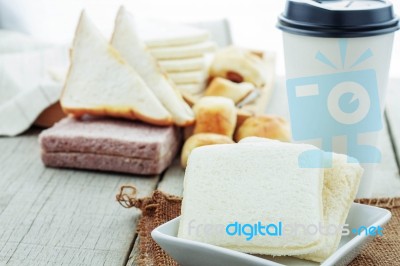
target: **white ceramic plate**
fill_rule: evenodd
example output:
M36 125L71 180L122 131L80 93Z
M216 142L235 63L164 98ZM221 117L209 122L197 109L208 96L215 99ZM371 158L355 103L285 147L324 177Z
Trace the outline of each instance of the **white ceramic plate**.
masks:
M261 266L296 265L320 265L317 263L290 257L276 257L264 256L260 257L235 251L228 249L190 240L176 238L179 225L179 217L160 226L153 230L152 235L153 239L172 257L182 266L195 265L201 265L216 266L225 265L234 266L257 265ZM391 214L388 210L371 206L353 203L346 221L350 228L356 228L360 226L382 226L390 220ZM358 255L361 250L374 236L366 236L365 234L357 235L351 234L342 238L339 247L336 252L321 264L322 266L335 265L347 265Z

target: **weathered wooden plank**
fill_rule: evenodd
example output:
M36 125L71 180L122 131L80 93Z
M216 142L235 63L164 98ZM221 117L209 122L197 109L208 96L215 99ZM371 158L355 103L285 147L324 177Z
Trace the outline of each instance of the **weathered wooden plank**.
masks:
M382 160L376 167L373 178L373 182L372 197L400 197L400 178L395 156L392 146L391 140L388 131L387 124L385 123L384 130L380 133L378 147L380 149L382 156Z
M181 167L179 158L177 158L165 173L162 179L159 183L157 189L158 189L169 194L178 196L182 196L183 190L184 169Z
M135 209L127 210L123 209L115 200L115 195L122 184L135 184L140 198L151 194L159 180L159 176L147 177L137 177L129 175L83 171L48 169L43 166L40 159L40 152L36 131L17 138L0 138L0 264L19 265L122 265L126 262L136 230L136 222L141 212Z
M400 79L389 79L388 93L386 103L386 111L387 125L385 128L385 133L381 135L380 141L380 145L382 152L382 163L377 168L377 174L374 181L374 196L379 197L387 197L400 196L400 183L399 166L400 161L399 157L400 139L400 106L398 103L398 99L400 99Z
M134 266L136 265L139 258L140 253L139 250L139 245L140 237L136 236L138 237L135 240L135 242L132 250L129 256L129 258L126 265L129 266Z

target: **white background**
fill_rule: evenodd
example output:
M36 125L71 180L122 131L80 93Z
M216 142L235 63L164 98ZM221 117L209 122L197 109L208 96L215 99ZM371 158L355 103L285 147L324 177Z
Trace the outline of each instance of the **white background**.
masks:
M278 15L283 11L285 0L172 0L51 0L0 0L0 4L7 7L0 12L7 12L7 16L13 15L21 19L19 23L35 36L41 39L62 42L69 42L72 37L81 8L85 8L98 26L108 37L111 33L115 15L121 3L138 17L163 19L167 20L188 22L228 18L230 22L233 35L234 43L245 47L276 51L278 55L278 74L284 74L283 67L281 33L275 26ZM392 66L390 75L400 77L400 32L397 32L395 40L392 61ZM400 15L400 0L394 0L395 12Z

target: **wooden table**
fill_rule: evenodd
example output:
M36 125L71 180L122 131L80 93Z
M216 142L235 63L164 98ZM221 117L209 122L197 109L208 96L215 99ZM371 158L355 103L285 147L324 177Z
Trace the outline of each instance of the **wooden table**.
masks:
M17 138L0 138L0 265L134 265L134 258L137 253L136 225L140 214L139 210L122 208L115 200L115 195L122 184L134 184L138 189L138 197L149 196L155 188L172 194L181 195L182 191L183 171L176 161L163 176L143 177L119 174L64 170L45 168L40 159L40 150L37 138L39 129L32 129L27 133ZM383 162L378 167L375 178L373 197L400 196L399 156L396 147L400 147L400 107L398 103L400 99L400 80L391 80L386 115L386 125L381 135L380 146L383 156ZM266 112L288 116L283 79L277 81L272 101Z

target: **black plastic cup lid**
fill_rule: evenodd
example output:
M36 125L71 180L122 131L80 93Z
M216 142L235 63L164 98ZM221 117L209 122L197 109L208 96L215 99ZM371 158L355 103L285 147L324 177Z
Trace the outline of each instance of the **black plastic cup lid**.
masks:
M394 32L399 29L399 19L394 15L392 3L384 0L291 0L287 0L286 6L284 12L279 16L277 27L282 30L290 33L310 36L327 37L362 37L378 35Z

